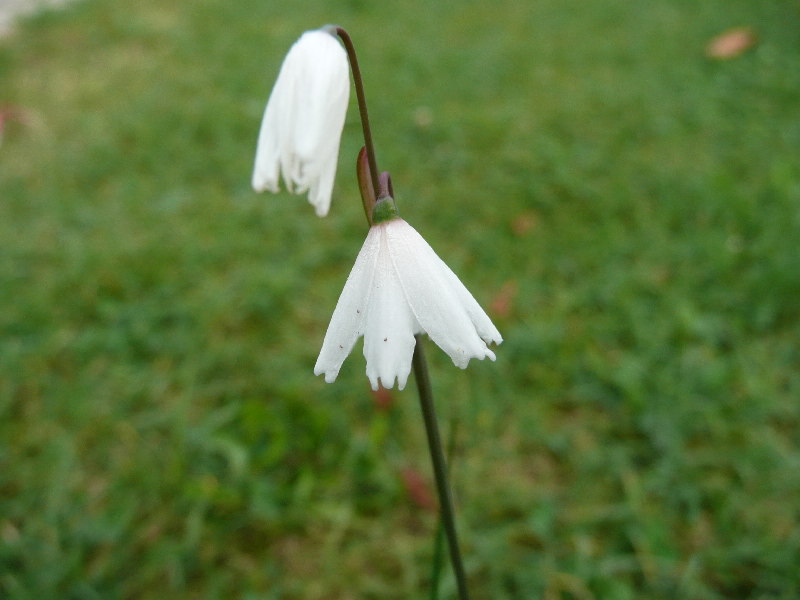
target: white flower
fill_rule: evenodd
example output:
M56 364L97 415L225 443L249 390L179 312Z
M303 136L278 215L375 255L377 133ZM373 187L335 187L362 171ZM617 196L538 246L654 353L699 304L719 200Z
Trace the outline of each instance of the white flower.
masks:
M256 191L279 192L279 176L281 172L286 186L290 192L301 194L308 191L308 199L320 217L328 213L338 157L340 140L349 99L350 85L346 52L332 35L322 30L312 30L304 33L287 54L265 109L258 140L252 184Z
M425 333L451 357L456 367L465 368L471 358L495 360L495 355L487 346L488 342L502 343L501 335L470 293L415 229L399 217L372 226L345 285L335 309L314 369L315 376L324 373L326 382L334 382L344 360L350 353L358 337L364 335L364 353L367 363L366 371L373 389L377 391L379 378L383 387L392 388L397 377L399 390L404 388L411 369L416 333Z

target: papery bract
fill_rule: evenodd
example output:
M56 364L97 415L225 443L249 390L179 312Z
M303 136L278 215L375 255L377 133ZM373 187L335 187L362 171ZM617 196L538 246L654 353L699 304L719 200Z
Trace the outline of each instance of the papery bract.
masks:
M364 353L367 363L366 371L373 389L377 389L379 381L383 387L392 388L396 377L399 389L405 387L411 369L416 333L425 333L450 356L456 366L465 368L471 358L496 360L487 343L502 343L501 335L467 289L420 235L406 222L398 217L372 226L341 294L324 339L322 348L314 369L316 375L324 373L327 383L335 380L342 364L359 337L364 336Z
M278 192L281 173L288 191L299 194L308 192L308 199L320 217L328 213L336 170L341 136L349 98L350 85L346 52L332 35L322 30L312 30L304 33L287 54L267 104L259 133L252 184L256 191Z

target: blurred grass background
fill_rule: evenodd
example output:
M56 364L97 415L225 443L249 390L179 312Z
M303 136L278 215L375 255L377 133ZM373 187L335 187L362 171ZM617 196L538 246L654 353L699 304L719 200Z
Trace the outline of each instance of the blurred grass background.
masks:
M426 598L435 523L414 474L430 475L414 385L381 405L369 391L359 344L332 386L311 373L330 315L365 233L352 164L361 141L354 101L346 125L331 217L317 220L303 197L254 195L248 180L261 113L283 56L301 31L334 21L350 30L360 53L381 166L392 171L400 209L469 287L506 337L496 363L474 362L462 373L434 346L429 353L443 428L459 422L454 477L469 576L475 599L787 599L800 597L800 369L798 306L800 295L800 5L783 0L525 1L295 2L141 0L135 3L87 0L29 19L0 44L0 106L13 108L0 148L0 597L9 599L226 598L304 600ZM716 62L703 55L708 40L730 26L752 26L759 43L737 59ZM449 576L443 596L454 597Z

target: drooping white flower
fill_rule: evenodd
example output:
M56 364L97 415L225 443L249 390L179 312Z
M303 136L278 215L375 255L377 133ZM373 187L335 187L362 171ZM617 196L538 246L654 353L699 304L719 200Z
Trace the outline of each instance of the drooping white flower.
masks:
M312 30L304 33L292 47L285 58L265 109L258 139L252 185L256 191L278 192L281 173L288 191L299 194L308 192L308 199L319 216L325 216L329 209L339 150L339 145L349 99L350 85L346 52L331 34L323 30Z
M487 343L502 343L501 335L470 293L415 229L399 217L372 225L337 303L314 369L315 375L325 374L325 380L330 383L335 380L343 362L360 336L364 336L364 353L367 363L366 371L373 389L377 391L379 379L383 387L392 389L396 377L399 389L404 388L411 369L416 333L425 333L451 357L456 367L465 368L471 358L496 360Z

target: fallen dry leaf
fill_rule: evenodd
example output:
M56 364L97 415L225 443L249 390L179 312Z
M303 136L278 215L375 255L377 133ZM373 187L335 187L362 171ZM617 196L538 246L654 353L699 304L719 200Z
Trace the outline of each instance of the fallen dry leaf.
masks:
M23 125L31 125L31 119L27 110L16 106L6 105L8 106L0 106L0 143L2 143L2 137L6 123L14 121Z
M418 106L413 113L413 122L420 128L428 128L432 124L434 119L432 110L426 106Z
M437 504L430 489L429 485L419 471L411 467L408 467L401 470L400 474L406 490L410 498L414 504L423 509L433 512L437 511Z
M0 143L2 143L2 138L6 122L12 120L15 114L15 113L12 109L5 107L0 107Z
M712 58L723 60L735 58L754 46L757 40L755 35L751 28L747 27L739 27L730 29L713 38L706 47L706 55Z
M380 385L377 391L372 391L372 393L376 409L384 412L389 410L393 404L393 397L391 392Z
M505 282L493 299L490 304L490 308L493 314L502 318L508 317L512 309L513 303L518 291L517 281L511 280Z
M521 237L534 228L538 222L538 217L536 213L532 212L527 212L518 215L514 218L511 224L512 230L514 234Z

